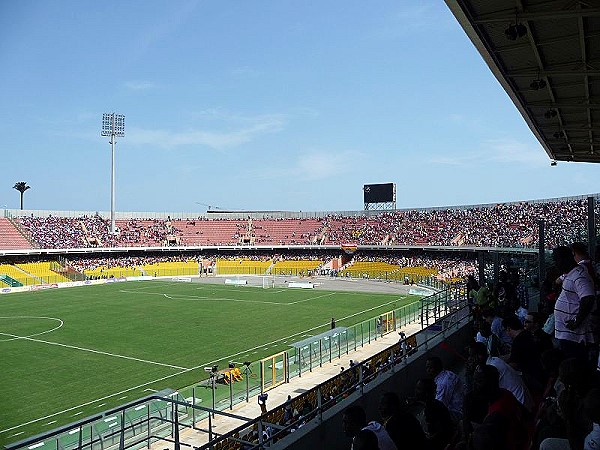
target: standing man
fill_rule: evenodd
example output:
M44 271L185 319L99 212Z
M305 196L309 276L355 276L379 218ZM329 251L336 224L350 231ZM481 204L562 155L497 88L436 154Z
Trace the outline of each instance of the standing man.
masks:
M260 394L259 394L257 399L258 401L258 403L261 409L261 414L266 414L267 412L266 402L268 397L268 394L266 393L262 393Z
M562 274L562 289L556 302L554 310L555 322L555 336L561 349L567 358L575 357L588 362L588 347L594 343L594 339L590 314L595 303L595 293L593 281L585 266L576 263L571 248L567 247L557 247L553 252L553 257L557 266Z

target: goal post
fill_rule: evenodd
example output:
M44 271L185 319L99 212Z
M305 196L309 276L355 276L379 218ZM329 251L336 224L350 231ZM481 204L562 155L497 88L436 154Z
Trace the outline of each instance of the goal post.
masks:
M275 281L274 276L263 276L262 279L262 286L264 289L273 288L275 284Z
M385 313L384 313L377 317L376 321L377 333L382 336L396 330L396 318L395 311L390 311Z
M284 351L260 360L260 368L261 392L264 392L289 381L288 352Z

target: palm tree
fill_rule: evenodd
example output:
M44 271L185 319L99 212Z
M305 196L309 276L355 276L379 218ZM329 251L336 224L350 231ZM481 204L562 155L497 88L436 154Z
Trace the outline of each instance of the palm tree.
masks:
M13 188L20 192L21 206L21 210L23 210L23 200L24 192L29 189L31 188L31 187L27 185L27 182L21 181L14 184Z

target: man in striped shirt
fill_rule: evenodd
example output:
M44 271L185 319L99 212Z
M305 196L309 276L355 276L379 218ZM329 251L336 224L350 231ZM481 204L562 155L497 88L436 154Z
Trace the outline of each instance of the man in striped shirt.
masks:
M594 343L590 314L595 304L595 293L593 281L585 267L576 263L572 251L569 247L558 247L553 252L553 257L557 266L563 274L562 281L562 290L556 302L554 311L555 321L555 336L566 357L577 357L587 361L587 347Z

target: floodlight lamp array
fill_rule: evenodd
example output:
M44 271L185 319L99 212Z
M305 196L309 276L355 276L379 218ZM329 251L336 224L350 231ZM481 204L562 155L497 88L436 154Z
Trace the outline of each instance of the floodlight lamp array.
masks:
M124 137L125 133L125 117L123 114L107 113L103 114L102 122L101 135L104 136L111 136Z

